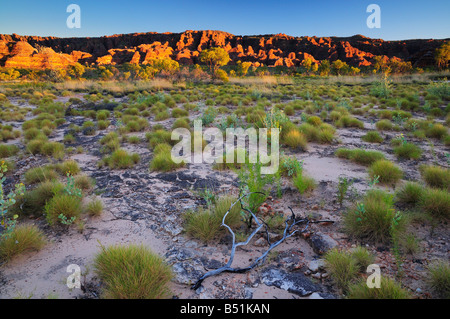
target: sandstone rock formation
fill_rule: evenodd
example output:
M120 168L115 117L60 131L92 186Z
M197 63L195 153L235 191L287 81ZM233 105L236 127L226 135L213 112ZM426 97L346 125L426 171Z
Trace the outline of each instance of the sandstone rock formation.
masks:
M300 65L305 58L311 58L315 63L326 59L332 61L339 59L352 66L361 67L372 65L374 56L379 55L411 62L413 66L424 67L434 63L433 54L434 50L447 40L422 40L386 41L368 38L360 35L345 38L333 37L294 37L283 34L252 36L238 36L220 31L195 31L189 30L182 33L141 33L114 35L95 38L66 38L8 35L0 35L0 66L19 68L33 68L40 69L65 67L76 62L96 65L134 63L146 64L150 59L161 58L171 58L182 64L197 64L199 53L206 48L218 46L226 49L230 55L232 65L240 60L252 62L256 66L284 66L291 67Z

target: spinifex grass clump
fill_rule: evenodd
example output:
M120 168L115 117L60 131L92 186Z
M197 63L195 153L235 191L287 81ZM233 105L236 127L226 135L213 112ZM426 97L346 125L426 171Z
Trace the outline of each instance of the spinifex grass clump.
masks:
M393 163L387 160L378 160L372 164L369 168L369 175L372 180L378 176L380 183L385 184L394 184L403 177L403 173L401 169Z
M431 263L428 267L428 275L427 282L430 287L436 295L441 298L450 299L450 265L448 260L436 260Z
M138 154L137 153L129 154L126 150L122 149L118 148L120 149L115 150L112 154L106 157L104 157L100 163L100 166L103 166L103 164L107 166L112 169L124 169L129 168L133 166L139 162L140 158Z
M403 159L417 159L421 157L422 151L418 146L412 143L405 142L401 142L398 146L394 147L394 152L398 158Z
M16 227L10 232L8 236L0 236L0 258L2 259L9 260L15 256L28 251L40 250L45 244L45 235L34 225L27 225L23 224Z
M384 140L382 136L376 131L368 131L361 139L366 142L373 143L382 143Z
M144 246L130 245L128 246L119 246L101 247L101 252L96 255L94 262L94 266L97 274L104 285L102 297L110 299L160 299L168 297L170 292L168 285L173 276L170 266L165 263L163 259Z
M423 194L420 199L419 204L419 208L423 211L429 214L433 217L440 219L450 219L450 198L448 190L440 189L428 188Z
M348 298L351 299L411 299L412 295L409 291L401 287L401 285L394 280L384 276L382 276L380 282L380 288L374 287L372 288L368 287L366 280L362 280L358 283L351 285L348 290Z
M420 168L421 174L427 185L431 187L444 189L445 190L450 190L450 169L445 168L437 166L429 165L425 165Z
M387 242L391 240L393 223L396 224L396 231L402 230L405 226L404 219L399 212L396 211L393 206L393 196L381 190L371 189L373 190L368 191L363 200L347 211L347 212L344 216L344 228L349 234L358 238L376 241L377 242Z
M184 217L185 221L185 229L186 233L193 237L201 240L207 242L224 234L226 231L226 227L221 227L224 215L230 209L224 223L233 228L234 228L242 224L241 217L241 208L240 203L236 203L232 208L231 205L237 200L234 197L226 195L220 197L206 209L201 208L196 211L187 212Z
M171 153L172 147L168 144L163 143L161 144L157 144L154 149L154 156L149 165L151 171L161 171L166 172L174 170L178 168L184 167L186 165L184 161L177 163L173 161Z
M299 148L303 150L307 150L307 140L304 134L299 131L300 130L294 129L286 133L283 137L282 143L292 148Z
M356 163L364 165L370 165L379 160L386 159L383 153L377 151L373 151L361 149L352 149L340 148L335 153L337 157L341 158L345 158L350 160Z
M423 195L425 191L425 187L424 187L418 183L414 182L408 182L405 184L397 191L396 196L396 200L397 202L412 206L416 206L419 202Z

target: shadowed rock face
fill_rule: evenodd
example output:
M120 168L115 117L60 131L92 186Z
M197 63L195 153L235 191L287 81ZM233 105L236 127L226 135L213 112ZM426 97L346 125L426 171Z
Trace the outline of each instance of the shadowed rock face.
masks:
M239 60L252 62L256 66L262 65L271 66L298 66L307 56L317 62L326 59L332 61L339 59L353 66L359 67L372 65L374 56L379 55L398 58L404 61L410 61L413 66L424 67L434 63L433 54L434 50L448 40L420 39L416 40L390 41L369 38L359 35L344 38L340 37L294 37L283 34L251 36L238 36L220 31L188 31L181 33L141 33L114 35L95 38L66 38L8 35L0 35L0 66L39 69L64 67L77 62L99 65L105 64L140 63L144 64L151 58L171 58L182 64L196 64L201 51L210 47L222 47L229 52L232 64Z

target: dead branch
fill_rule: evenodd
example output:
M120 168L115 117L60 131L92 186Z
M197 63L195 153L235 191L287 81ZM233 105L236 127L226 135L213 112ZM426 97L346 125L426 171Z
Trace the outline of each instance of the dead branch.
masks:
M302 233L306 231L311 223L334 222L329 220L311 221L306 217L304 218L297 218L290 206L291 213L290 217L286 219L282 238L275 242L271 243L267 224L263 222L263 223L257 218L253 212L243 207L241 200L245 197L257 192L250 192L252 193L245 194L241 196L233 203L225 214L222 220L222 226L226 227L232 236L232 244L229 261L224 266L210 271L201 276L191 288L195 290L199 288L202 283L206 278L217 275L224 272L239 273L243 273L250 270L263 263L270 252L272 250L279 245L285 240L298 232ZM231 267L234 259L235 252L237 247L247 245L251 240L264 226L266 233L266 238L269 248L249 266L242 268L237 268ZM225 223L225 219L232 208L238 201L241 205L241 208L251 214L252 217L257 225L256 229L250 234L246 241L237 243L235 234L231 228ZM300 224L306 224L301 230L297 229L293 230L293 227Z

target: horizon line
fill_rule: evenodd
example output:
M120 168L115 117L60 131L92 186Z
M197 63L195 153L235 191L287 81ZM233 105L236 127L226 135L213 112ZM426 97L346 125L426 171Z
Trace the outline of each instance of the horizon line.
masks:
M303 38L307 37L314 38L350 38L358 36L373 40L378 40L394 42L397 41L424 40L450 40L450 37L444 38L412 38L392 40L388 40L381 38L372 38L359 33L348 36L321 36L313 35L315 36L307 35L295 36L284 33L280 33L252 34L236 34L225 31L209 29L197 30L186 29L185 31L177 32L168 31L162 32L152 31L148 31L125 33L116 33L108 35L96 36L76 36L72 37L68 36L42 35L21 35L14 33L0 33L0 35L4 35L26 37L54 38L65 39L97 38L106 38L125 35L150 34L182 34L190 31L193 32L202 32L206 31L221 32L226 33L232 35L236 37L258 37L271 36L284 35L289 37L298 38Z

